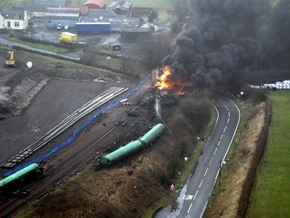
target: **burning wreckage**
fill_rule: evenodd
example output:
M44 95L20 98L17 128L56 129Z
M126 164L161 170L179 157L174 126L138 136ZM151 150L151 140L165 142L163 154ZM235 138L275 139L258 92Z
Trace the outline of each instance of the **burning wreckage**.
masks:
M164 66L164 67L160 69L161 70L156 69L152 71L152 76L153 86L156 87L157 91L155 93L155 109L157 116L158 117L162 119L161 116L161 106L169 106L176 105L178 101L178 96L182 96L186 93L183 89L184 82L172 78L172 70L170 66Z

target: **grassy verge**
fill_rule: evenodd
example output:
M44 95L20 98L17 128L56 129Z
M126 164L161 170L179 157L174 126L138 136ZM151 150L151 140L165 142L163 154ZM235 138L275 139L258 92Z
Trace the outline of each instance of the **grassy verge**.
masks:
M187 164L185 169L180 173L176 189L181 189L184 184L186 181L188 176L192 170L199 157L202 150L205 144L205 142L203 141L199 141L201 142L198 142L194 151L192 154L192 156L188 157L188 164ZM168 196L164 196L164 198L162 198L149 208L143 217L146 218L152 218L156 210L167 204L172 200L171 195L168 199ZM212 109L212 114L211 119L207 126L206 127L202 135L209 136L215 124L216 118L216 114L214 109Z
M289 170L290 160L289 156L290 150L289 142L290 138L288 127L290 126L290 112L289 91L283 91L271 92L269 96L273 103L272 120L267 148L261 163L261 166L258 172L256 185L251 196L249 212L249 217L290 217L290 210L289 206L290 198L289 191L290 193L290 187L289 183L290 179L290 172Z
M12 42L14 42L28 46L33 48L40 49L52 52L61 53L65 53L69 51L68 49L62 48L56 46L41 44L39 43L25 42L15 37L9 37L8 40Z
M208 205L208 206L205 212L204 217L209 217L209 210L215 203L218 199L219 196L218 196L221 190L226 188L228 184L225 182L229 174L230 168L231 163L230 162L235 154L240 139L240 135L239 133L243 131L245 127L245 125L240 125L246 122L247 118L251 112L251 107L246 110L242 108L245 104L246 103L240 104L242 103L235 101L236 105L239 107L241 114L240 124L235 135L231 146L225 159L227 163L227 164L222 167L218 178L216 183L215 184L214 188L209 200Z
M172 19L172 14L169 12L165 10L158 10L158 13L157 11L158 15L157 17L154 21L154 23L157 25L165 24L167 22Z
M69 61L62 60L47 56L43 55L35 54L30 52L22 51L17 51L17 55L16 59L18 63L19 64L24 66L28 61L32 61L33 63L33 67L41 69L53 69L57 66L60 66L72 68L78 68L91 70L95 70L98 68L90 66L77 63ZM106 72L108 71L101 69L97 69L100 71Z

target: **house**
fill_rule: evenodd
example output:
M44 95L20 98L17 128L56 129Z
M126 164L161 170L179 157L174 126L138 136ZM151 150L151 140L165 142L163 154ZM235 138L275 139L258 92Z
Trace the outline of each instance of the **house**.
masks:
M0 30L3 29L1 30L5 29L4 20L4 18L0 12Z
M131 16L132 5L133 4L124 0L118 0L116 1L111 3L109 7L107 8L113 10L115 13L121 16L123 15L129 17Z
M28 25L28 22L30 18L26 10L25 11L23 7L12 7L10 8L5 10L1 12L0 19L0 29L4 29L9 30L11 29L16 30L23 30L27 29Z

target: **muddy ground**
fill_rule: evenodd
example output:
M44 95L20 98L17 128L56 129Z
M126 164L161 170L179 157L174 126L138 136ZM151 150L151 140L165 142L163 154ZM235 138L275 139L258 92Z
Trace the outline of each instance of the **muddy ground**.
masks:
M154 202L165 196L170 197L170 192L168 188L173 182L177 180L176 175L178 171L177 162L181 162L185 156L190 156L194 150L194 143L188 144L184 151L180 152L180 144L173 142L171 133L166 132L162 140L157 141L152 148L147 150L140 154L108 169L96 170L95 164L91 165L75 177L70 178L65 184L40 200L33 203L26 209L17 214L17 217L132 217L141 217L148 208L152 207ZM106 73L95 70L73 69L64 67L60 69L49 70L41 69L26 69L21 71L9 69L3 69L7 73L0 77L1 89L0 97L1 113L5 117L0 122L0 158L1 164L41 136L72 112L88 101L112 86L135 87L140 81L127 78L119 75ZM94 141L97 135L101 135L124 116L129 108L123 107L116 107L115 109L108 111L108 117L101 121L94 123L83 133L72 144L51 157L54 166L62 164L66 157ZM155 122L152 115L152 104L140 108L139 116L128 118L126 126L120 127L113 133L105 145L113 149L137 137L151 125ZM142 90L130 99L134 104L152 97L152 87L150 83L146 83ZM82 121L75 125L43 149L30 158L32 158L48 151L55 145L67 138ZM182 140L194 142L194 137L189 129L179 125L178 129L171 128L174 136L182 132ZM166 108L163 112L165 121L172 127L170 122L174 116L174 109ZM215 215L222 216L226 211L219 206ZM252 136L253 142L245 142L249 144L254 143L256 139ZM254 124L262 121L254 120ZM233 194L237 190L234 185ZM234 197L238 199L239 193ZM256 130L258 126L252 126Z
M122 78L122 76L107 73L106 75L101 72L78 69L67 69L65 68L52 70L36 69L31 69L19 70L15 69L0 78L1 87L0 94L0 112L4 119L0 121L0 131L1 135L0 140L0 162L1 164L10 158L42 136L71 113L96 96L113 86L132 88L137 85L139 81L131 81L127 78ZM30 157L31 159L40 154L49 150L56 144L66 139L72 132L72 131L90 116L87 116L54 140L43 150Z
M35 141L72 112L110 87L114 86L131 88L137 86L141 80L135 80L112 73L95 70L73 69L66 67L59 69L50 70L46 69L2 69L7 73L0 77L1 87L0 97L1 113L4 117L0 126L0 158L1 164ZM171 134L167 132L164 140L154 144L154 149L147 149L141 156L132 158L110 169L95 170L95 164L86 170L93 170L84 175L80 173L78 177L70 179L77 181L78 191L62 186L66 191L51 201L44 198L44 209L41 205L34 207L35 211L34 217L50 217L55 216L46 211L55 212L58 217L76 217L78 212L88 217L101 217L101 214L106 214L112 217L120 216L131 217L138 217L159 198L165 193L169 194L167 187L171 184L170 178L175 174L176 165L175 161L183 158L173 145L171 141ZM49 158L54 168L62 164L69 156L74 154L98 138L123 117L127 117L125 126L120 126L114 131L103 145L102 151L107 152L137 138L147 131L156 121L152 112L154 97L154 90L151 83L147 82L139 92L129 98L133 105L126 107L119 106L106 112L107 117L99 122L92 123L85 131L81 133L75 141ZM32 155L29 160L49 151L57 144L64 140L84 121L80 121L66 131L42 149ZM127 111L140 104L138 116L128 116ZM164 112L164 120L168 121L172 114L172 108L167 108ZM192 144L181 154L188 156L193 152ZM185 129L183 137L194 140L191 132ZM79 204L85 204L89 207L84 208L80 211ZM78 201L71 210L69 204ZM98 210L91 210L92 205L97 205ZM111 210L113 204L116 210ZM86 191L81 191L80 186ZM60 200L61 204L55 202ZM68 182L68 187L72 184ZM105 186L101 185L106 182Z

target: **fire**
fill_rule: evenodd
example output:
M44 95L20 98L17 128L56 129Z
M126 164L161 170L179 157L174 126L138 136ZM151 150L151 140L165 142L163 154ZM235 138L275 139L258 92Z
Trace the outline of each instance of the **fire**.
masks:
M173 88L172 83L168 82L170 81L170 77L172 73L171 70L172 69L168 66L166 66L162 68L161 72L157 73L156 78L157 82L155 84L156 88L157 86L159 90L164 90L171 89Z
M178 95L184 95L185 93L185 91L181 89L178 91Z
M154 85L160 90L165 90L180 89L178 93L180 95L184 95L185 93L185 91L181 89L183 82L177 80L173 80L171 77L172 75L172 71L170 67L171 66L165 66L159 71L155 71L156 75L155 76L156 81Z

